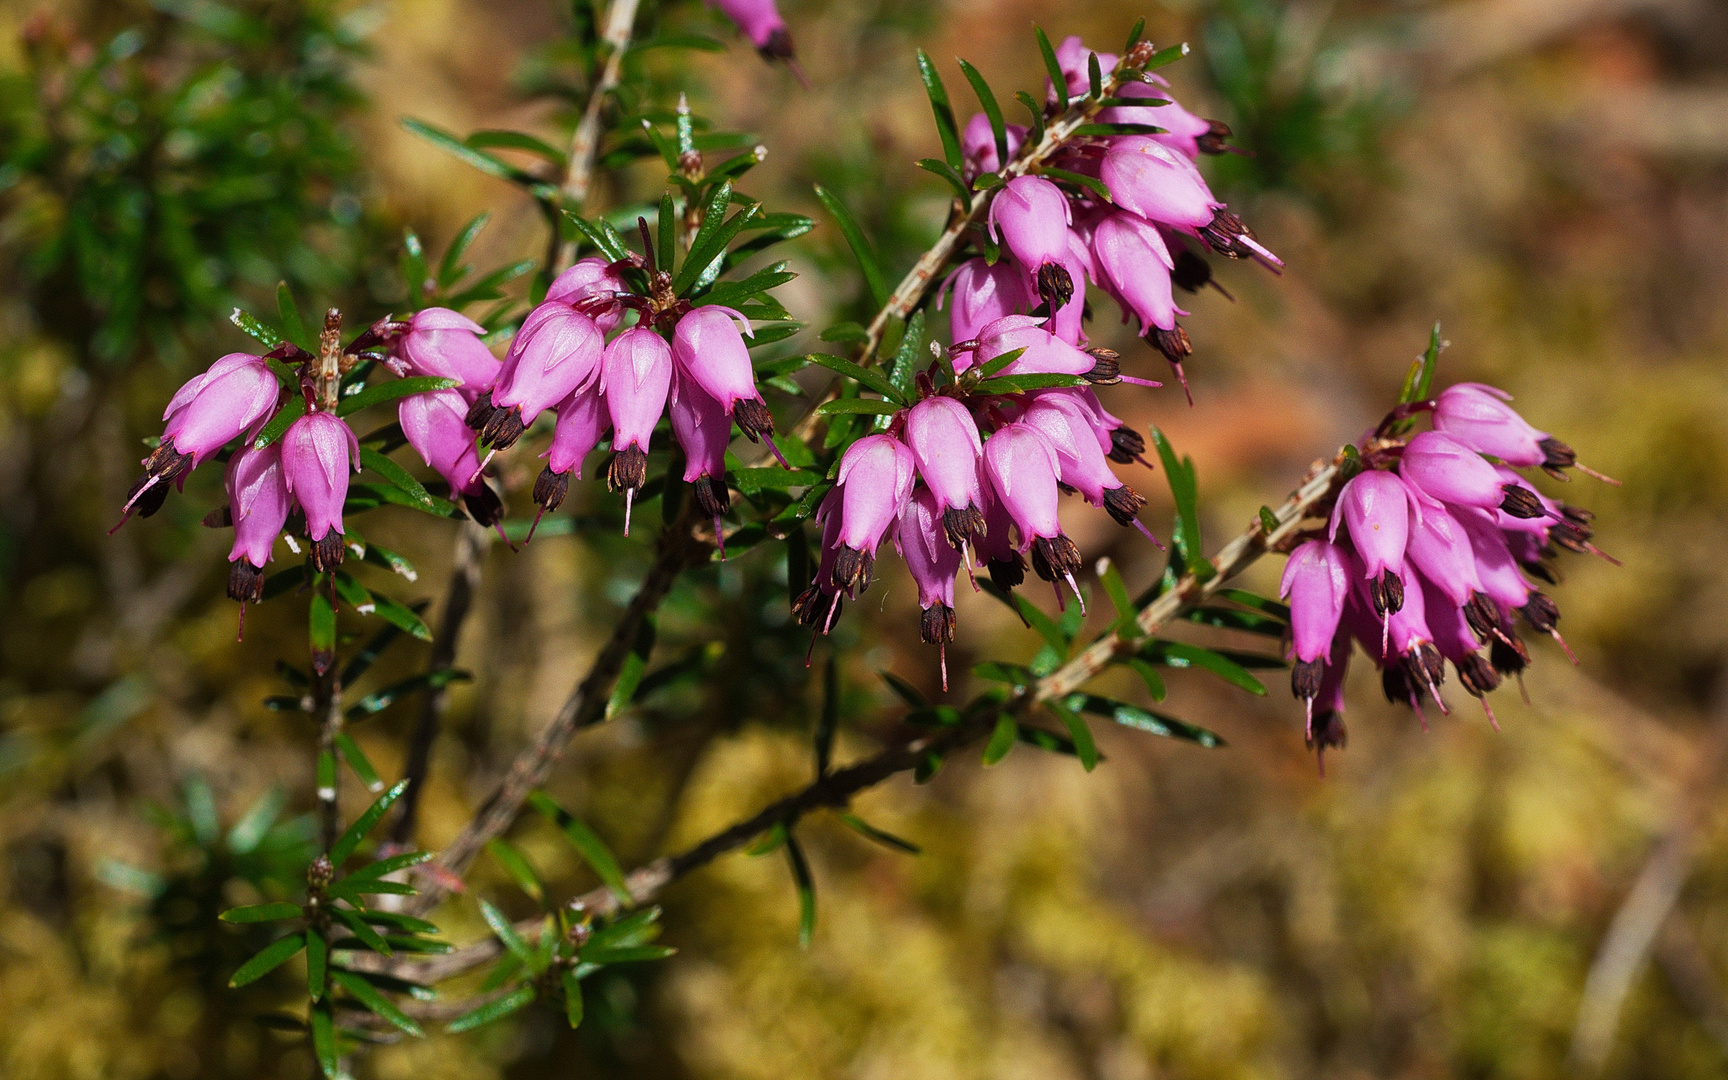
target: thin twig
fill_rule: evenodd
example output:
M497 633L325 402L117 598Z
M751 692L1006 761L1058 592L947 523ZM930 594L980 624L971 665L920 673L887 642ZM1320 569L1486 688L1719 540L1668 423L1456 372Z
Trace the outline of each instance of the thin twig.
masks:
M656 559L634 597L619 617L613 632L565 703L532 744L519 753L502 781L456 839L441 853L435 865L440 872L420 876L424 891L409 906L410 911L425 912L443 898L442 880L461 874L489 840L507 831L530 791L544 784L574 732L603 720L612 686L631 649L643 620L657 607L684 568L709 554L711 546L693 536L694 517L687 502L683 513L661 530Z
M572 901L597 918L651 902L671 883L723 854L738 849L776 825L787 824L813 809L845 807L854 795L922 762L929 755L946 753L986 736L1004 711L1019 719L1043 703L1069 694L1102 672L1134 643L1111 630L1053 673L998 705L983 697L971 703L958 723L829 774L742 821L680 853L657 859L627 875L630 904L603 886ZM1333 497L1342 455L1329 464L1316 463L1309 475L1276 513L1278 527L1269 534L1258 521L1228 544L1209 562L1206 577L1190 572L1135 617L1142 634L1151 634L1209 597L1292 534ZM488 962L503 953L497 938L488 938L442 956L427 958L391 958L360 952L343 959L349 967L430 985ZM543 920L533 918L518 925L524 933L533 933Z

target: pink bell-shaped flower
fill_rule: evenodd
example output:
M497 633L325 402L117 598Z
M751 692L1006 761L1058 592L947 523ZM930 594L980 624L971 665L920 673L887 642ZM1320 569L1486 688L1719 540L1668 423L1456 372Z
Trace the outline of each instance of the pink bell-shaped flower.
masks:
M982 443L973 415L960 401L948 396L930 396L906 412L905 438L918 472L936 505L948 544L958 549L982 536L986 527L983 509L985 501L980 474Z
M1044 320L1024 315L1010 315L994 321L980 331L971 363L981 365L1020 348L1025 351L995 374L1003 376L1036 373L1056 373L1089 376L1100 366L1097 358L1061 339L1044 327Z
M943 287L949 294L951 341L956 345L976 340L984 327L1003 317L1028 311L1037 302L1026 293L1022 275L1016 267L1003 260L992 266L979 256L965 262L949 276ZM956 369L962 371L970 364L970 354L962 353L955 357Z
M842 492L839 545L831 579L834 587L855 596L868 586L877 547L899 514L910 492L917 471L913 454L905 444L888 434L875 434L856 440L842 456L837 475L838 488Z
M1073 262L1069 228L1072 218L1067 198L1053 182L1037 176L1022 176L1009 181L992 200L988 217L989 230L1011 253L1027 274L1030 290L1049 302L1053 310L1069 303L1080 283L1075 281L1075 272L1067 264Z
M614 295L629 292L628 286L610 263L600 258L591 256L579 260L556 277L548 288L544 302L568 305L591 317L603 334L609 334L621 324L624 308L614 300Z
M1463 526L1444 508L1431 506L1418 513L1412 501L1405 554L1407 562L1415 566L1431 584L1455 606L1466 604L1474 593L1481 591L1473 550Z
M1162 237L1152 223L1134 213L1119 212L1104 216L1093 230L1092 251L1101 282L1124 308L1124 322L1131 315L1140 322L1143 334L1155 329L1174 330L1177 316L1188 314L1175 306L1170 275L1174 262Z
M756 385L754 368L741 333L751 333L747 319L735 310L718 305L694 308L679 319L674 332L673 354L682 372L711 398L720 403L724 413L738 422L741 431L754 442L773 432L773 420Z
M1404 448L1398 468L1400 475L1425 494L1443 502L1492 510L1503 509L1517 517L1531 518L1545 515L1545 511L1533 492L1519 484L1506 482L1491 464L1464 443L1443 431L1427 431L1414 436Z
M778 11L774 0L710 0L714 7L734 23L743 35L766 59L789 60L794 56L793 42L786 23Z
M493 393L478 400L467 421L481 433L481 440L496 449L507 449L541 413L590 383L598 374L605 344L604 337L594 320L561 303L547 303L531 312L510 346Z
M1421 511L1411 505L1405 486L1395 474L1381 470L1368 470L1351 479L1341 491L1329 525L1329 539L1336 543L1340 526L1344 526L1361 563L1375 612L1383 616L1400 609L1406 589L1398 571L1404 560L1409 516Z
M451 309L434 307L416 312L408 321L409 329L396 345L397 354L414 375L453 378L461 381L460 391L465 400L464 408L493 387L502 365L481 340L484 330L478 323Z
M699 505L714 521L716 542L724 560L724 537L720 520L730 507L729 491L725 481L726 469L725 455L731 436L731 420L722 404L710 395L682 369L675 378L671 397L670 416L673 434L687 457L682 479L692 485L692 491Z
M225 484L229 500L229 515L236 535L229 556L231 567L227 589L229 597L243 604L262 601L265 579L262 570L271 558L274 541L282 531L292 507L292 501L286 486L282 466L281 447L279 441L259 450L244 447L230 459L225 475Z
M1136 516L1146 500L1118 479L1112 471L1092 429L1089 416L1083 405L1069 395L1046 394L1036 397L1021 416L1019 423L1035 427L1047 438L1058 456L1060 482L1074 488L1093 506L1105 509L1119 525L1138 527L1151 538Z
M166 484L178 480L221 448L266 419L274 411L280 397L280 383L261 356L233 352L220 358L210 368L181 386L163 412L166 423L163 438L150 455L141 462L145 470L129 491L124 510L128 518L136 506L147 517L160 507L167 494Z
M1558 478L1564 478L1564 469L1577 465L1575 452L1566 444L1548 433L1534 428L1507 404L1512 396L1499 389L1479 383L1461 383L1449 387L1436 397L1433 415L1434 426L1475 451L1491 455L1514 467L1540 467Z
M290 425L281 440L281 463L286 487L304 511L314 567L322 572L331 570L342 562L343 510L351 472L359 469L359 447L357 437L345 422L330 412L318 411L303 416Z
M605 348L600 384L613 426L613 457L608 476L609 487L626 491L624 534L628 535L634 493L645 483L649 444L654 429L666 406L674 370L672 351L660 334L644 326L625 330Z
M597 383L578 391L555 407L557 419L551 442L544 456L549 460L535 480L532 497L539 508L529 534L530 540L542 514L557 510L566 496L571 477L580 478L583 460L601 441L611 421L604 397Z
M458 391L453 389L405 396L398 405L399 422L410 445L448 484L453 498L459 497L475 521L484 526L498 526L502 519L504 508L498 497L480 476L482 466L477 450L474 432L466 425L465 416L470 405Z
M984 471L995 498L1001 503L1020 533L1022 549L1030 548L1034 570L1047 581L1067 580L1077 599L1081 597L1074 576L1081 566L1079 550L1062 531L1058 516L1060 462L1055 448L1041 430L1018 421L1002 427L993 433L984 446Z
M1290 554L1281 580L1279 596L1289 603L1291 614L1293 671L1292 676L1293 689L1297 697L1310 701L1319 693L1322 667L1331 650L1354 576L1349 553L1339 545L1316 539L1301 544Z
M948 690L945 645L953 640L955 628L954 601L955 578L962 562L960 553L945 537L942 508L929 488L920 486L905 503L895 527L895 543L917 588L922 612L920 634L923 642L939 646L943 690Z
M1210 224L1224 204L1214 197L1192 162L1148 136L1127 136L1112 141L1101 164L1100 175L1118 205L1152 221L1188 230L1198 230Z

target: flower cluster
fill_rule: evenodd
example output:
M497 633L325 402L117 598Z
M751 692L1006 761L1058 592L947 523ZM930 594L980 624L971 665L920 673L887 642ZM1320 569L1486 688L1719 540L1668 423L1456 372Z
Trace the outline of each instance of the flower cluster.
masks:
M1210 266L1189 241L1230 259L1249 257L1276 271L1283 265L1209 189L1195 163L1201 154L1227 151L1228 126L1194 116L1169 97L1167 81L1148 71L1121 86L1096 120L1126 133L1083 138L1064 144L1040 175L1021 175L1005 183L992 201L987 225L1003 256L994 263L981 256L962 264L948 280L952 342L973 342L1001 317L1032 311L1047 313L1049 330L1071 345L1083 345L1087 282L1111 296L1147 342L1164 355L1187 390L1182 364L1193 348L1177 317L1188 314L1175 305L1173 286L1193 291L1212 281ZM967 180L999 171L1004 165L990 120L980 113L965 128L961 145ZM1054 50L1070 94L1086 93L1093 59L1105 73L1118 66L1119 56L1091 52L1074 36ZM1004 134L1010 160L1022 153L1030 129L1007 124Z
M855 598L869 585L877 552L884 538L893 540L918 588L923 641L943 648L943 683L946 688L945 645L955 637L954 584L962 565L971 576L981 560L995 585L1009 590L1023 582L1027 554L1037 575L1054 584L1065 581L1083 605L1076 579L1082 556L1057 519L1061 490L1073 490L1124 526L1132 525L1152 537L1136 516L1146 500L1116 477L1108 461L1133 462L1145 446L1136 434L1104 409L1090 387L1054 388L1009 395L966 392L967 381L937 391L928 375L920 375L921 401L892 415L885 430L854 441L839 461L835 485L815 514L823 529L821 562L811 585L793 601L793 611L803 624L830 631L845 596ZM1056 341L1049 349L1079 350ZM1014 363L1028 362L1030 350Z
M1307 743L1320 749L1345 744L1342 686L1354 639L1380 669L1388 700L1409 703L1421 717L1421 700L1428 695L1446 712L1439 690L1450 662L1464 688L1494 717L1485 697L1508 674L1519 674L1531 661L1514 619L1560 642L1558 606L1528 580L1557 581L1549 565L1561 549L1601 554L1591 543L1590 512L1548 499L1530 488L1513 468L1539 467L1558 478L1577 463L1573 450L1548 433L1536 430L1508 405L1509 395L1482 384L1454 384L1432 400L1399 407L1361 448L1362 470L1342 486L1324 535L1305 540L1291 553L1280 587L1291 608L1293 692L1308 705ZM1417 412L1431 412L1433 428L1402 441L1385 435Z
M685 456L684 482L690 483L700 507L718 523L731 504L725 477L725 454L734 422L751 441L766 440L772 450L773 420L760 393L744 336L752 333L748 318L733 309L717 305L695 307L671 294L671 276L653 267L652 244L645 243L648 258L612 264L598 258L581 259L554 281L545 298L524 320L492 385L476 397L465 420L492 452L512 446L541 413L550 411L557 418L545 466L532 492L541 514L558 507L587 455L611 432L610 488L626 492L624 531L627 536L634 496L646 481L650 440L662 414L670 413L671 429ZM647 291L633 293L621 274L631 268L646 270ZM638 322L620 331L629 310L638 313Z

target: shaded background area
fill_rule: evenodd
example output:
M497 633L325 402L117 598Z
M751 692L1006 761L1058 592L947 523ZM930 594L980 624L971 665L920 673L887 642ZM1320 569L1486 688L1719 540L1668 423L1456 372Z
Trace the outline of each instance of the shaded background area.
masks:
M1576 479L1563 494L1598 511L1598 542L1626 566L1574 559L1557 597L1580 668L1545 643L1526 681L1531 705L1500 693L1498 734L1467 698L1425 733L1367 677L1351 687L1350 743L1319 779L1277 672L1261 700L1193 672L1173 675L1168 708L1230 741L1212 751L1100 726L1101 768L1021 748L989 771L958 755L928 786L898 778L859 800L861 813L925 847L916 860L879 850L825 819L807 826L821 910L814 944L798 950L796 900L782 859L729 856L667 894L669 962L600 985L579 1033L538 1012L471 1037L396 1044L368 1057L364 1077L936 1077L1563 1076L1599 1058L1613 1077L1719 1076L1728 1059L1728 846L1717 798L1728 748L1728 579L1717 569L1728 526L1728 9L1707 0L1463 0L1457 3L1091 3L1058 10L1005 0L804 2L785 7L813 85L806 93L695 7L684 19L733 44L673 78L721 125L755 133L770 154L743 186L775 207L820 215L810 181L841 191L897 273L942 226L947 189L911 164L938 149L911 55L926 47L960 102L959 52L1005 91L1042 80L1029 22L1113 48L1142 13L1153 41L1195 46L1168 74L1193 111L1228 120L1253 155L1205 162L1215 185L1289 263L1281 280L1225 265L1236 300L1192 298L1194 409L1172 389L1106 398L1135 423L1157 422L1197 462L1210 548L1382 413L1436 318L1450 342L1439 377L1493 381L1622 488ZM277 789L291 815L311 807L311 729L302 717L264 710L276 657L301 658L304 613L290 601L255 611L241 646L221 590L223 538L197 526L220 484L202 475L158 517L104 537L161 404L193 367L246 342L223 321L233 297L266 305L277 281L370 320L401 301L400 230L412 226L437 253L476 211L493 211L475 253L483 265L539 254L546 239L534 205L401 130L404 115L452 129L521 127L562 143L568 111L524 96L566 17L551 0L404 0L364 8L284 1L247 5L271 30L257 40L222 38L221 8L196 1L0 6L0 150L11 154L75 88L30 83L26 58L116 48L144 81L188 86L199 127L178 142L127 148L157 117L104 105L115 136L58 165L60 185L0 169L0 596L0 1072L18 1078L306 1076L310 1058L249 1018L293 998L289 971L235 994L220 988L255 941L211 918L293 879L294 826L239 854L222 832ZM661 621L662 650L705 649L712 678L579 737L553 783L631 865L706 835L807 781L814 685L766 551L680 586ZM444 843L569 690L644 563L637 546L587 533L492 552L459 663L477 677L456 691L422 816L422 843ZM913 590L888 566L836 635L848 682L843 757L905 735L874 671L889 668L934 693L934 655L910 640ZM814 328L855 315L861 284L827 224L802 242L784 302ZM1036 640L989 600L964 597L951 667L1030 656ZM454 534L403 517L365 526L422 568L408 596L439 596ZM1163 565L1144 541L1081 514L1070 525L1087 556L1110 554L1137 588ZM147 206L118 179L136 152L220 178ZM593 884L549 827L525 821L512 835L561 897ZM355 730L379 768L398 774L413 708L398 705ZM1152 375L1151 353L1117 328L1103 303L1093 333ZM607 180L596 198L622 206L659 182L647 168ZM526 914L504 873L481 863L470 890ZM444 911L453 940L484 932L470 900ZM521 503L537 462L518 451L503 470ZM411 648L381 666L386 681L424 663ZM590 482L572 495L578 512L607 504ZM1160 476L1134 482L1164 517ZM1274 590L1277 566L1263 565L1250 586Z

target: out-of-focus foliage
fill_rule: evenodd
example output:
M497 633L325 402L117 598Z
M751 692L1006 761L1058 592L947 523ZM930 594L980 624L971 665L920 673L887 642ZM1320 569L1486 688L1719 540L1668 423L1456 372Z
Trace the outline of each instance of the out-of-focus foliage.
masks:
M1289 700L1246 701L1196 675L1169 680L1184 714L1230 738L1215 752L1100 729L1100 768L1018 751L992 770L955 761L924 788L900 781L860 800L861 815L924 848L917 859L879 849L825 817L800 832L823 904L811 949L797 949L798 909L784 858L730 856L668 894L664 922L677 957L594 983L577 1033L552 1010L528 1009L478 1034L381 1047L366 1065L372 1077L769 1076L1561 1077L1586 974L1634 876L1708 764L1728 642L1725 320L1728 238L1723 19L1709 6L1493 0L1443 6L1202 3L1149 12L1109 2L1054 13L1018 5L785 5L814 87L807 94L707 23L730 47L680 74L718 124L754 133L771 151L752 184L815 215L810 179L843 193L897 272L942 217L946 188L910 165L936 148L911 53L964 54L1000 86L1036 86L1027 19L1113 47L1141 13L1155 41L1191 40L1196 56L1167 72L1196 111L1230 120L1255 158L1210 163L1229 184L1271 192L1254 224L1291 265L1276 284L1225 271L1239 302L1194 296L1196 409L1159 399L1129 419L1157 422L1197 458L1209 537L1226 535L1283 492L1308 463L1377 418L1434 318L1452 340L1440 378L1488 378L1625 487L1565 489L1600 512L1598 541L1627 567L1578 562L1561 596L1578 672L1549 648L1497 735L1465 707L1424 735L1367 680L1352 686L1351 744L1317 781ZM310 1057L251 1018L289 1003L305 982L293 963L237 994L219 984L269 936L187 915L278 898L227 846L232 828L275 784L303 799L311 784L305 719L257 705L281 689L262 660L302 647L302 621L257 619L241 647L195 518L102 538L137 444L177 379L160 371L108 382L86 323L63 320L67 291L25 286L23 258L0 265L5 628L0 628L0 843L0 1071L10 1078L307 1076ZM808 780L818 679L793 696L805 641L760 589L785 573L778 559L755 556L690 575L663 610L656 664L691 666L572 747L549 791L583 816L627 868L708 834ZM399 134L400 116L425 116L454 131L527 126L555 143L570 116L524 110L508 73L568 27L559 4L451 2L389 8L355 139L435 251L480 209L495 211L480 265L541 254L545 221L532 202ZM491 557L449 717L423 811L422 845L442 845L557 704L640 573L605 518ZM1721 1075L1728 849L1717 816L1704 814L1682 900L1634 981L1608 1064L1614 1077ZM358 281L329 199L370 179L310 177L251 221L200 223L229 265L200 302L185 280L135 309L159 320L125 362L180 341L211 352L241 342L221 322L228 295L288 277L305 297L332 298ZM886 667L933 691L932 657L906 634L913 608L901 588L842 623L843 761L902 735L874 672ZM94 51L137 22L173 56L291 66L307 54L224 44L180 15L99 3L66 11ZM510 835L555 903L598 881L552 823L531 814ZM784 300L802 318L859 289L842 239L821 229ZM992 600L963 597L954 669L1037 641ZM396 775L411 718L393 709L354 732L382 773ZM299 199L319 261L302 266L259 225ZM1158 560L1077 520L1075 538L1143 584ZM518 918L534 912L505 868L482 859L469 887ZM444 581L443 545L419 550L380 525L375 538L408 551L431 598ZM490 934L472 901L454 900L439 919L457 943ZM57 234L20 215L13 186L0 239ZM379 665L384 683L419 669L408 647ZM187 825L158 828L144 802L177 807ZM21 49L0 64L34 100ZM305 23L303 4L238 9ZM1098 343L1140 348L1101 320Z

